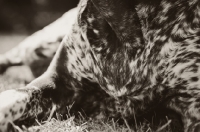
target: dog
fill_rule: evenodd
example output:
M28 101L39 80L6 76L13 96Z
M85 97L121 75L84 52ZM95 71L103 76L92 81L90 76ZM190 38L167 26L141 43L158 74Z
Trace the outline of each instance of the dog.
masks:
M62 41L46 72L31 82L26 87L14 90L9 90L5 91L0 94L0 128L1 132L6 132L9 128L9 123L16 121L24 121L35 118L35 114L42 118L48 116L51 112L52 106L56 106L56 110L64 114L67 106L74 102L73 109L75 111L84 110L87 115L91 116L95 116L102 112L106 117L129 118L135 115L139 115L158 105L164 105L166 109L170 109L180 114L184 127L184 132L196 132L200 131L200 91L199 73L200 63L200 0L178 0L174 1L168 0L122 0L81 0L77 8L78 12L74 24Z

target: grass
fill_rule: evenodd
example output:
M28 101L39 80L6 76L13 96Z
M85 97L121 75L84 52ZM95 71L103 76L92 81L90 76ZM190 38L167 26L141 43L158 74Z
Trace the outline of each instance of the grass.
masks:
M171 132L171 128L172 120L165 118L164 121L155 125L153 122L149 121L145 121L141 122L134 126L129 125L126 121L122 124L118 123L117 121L111 120L99 120L87 119L80 114L80 118L74 118L74 116L68 116L70 117L66 120L62 120L61 115L57 114L56 118L52 118L50 121L42 122L36 120L36 125L32 127L28 128L24 127L23 128L19 128L15 126L18 131L21 132L25 131L26 132L90 132L133 132L131 131L140 132ZM14 89L22 87L26 85L26 82L28 82L32 79L32 75L30 71L27 67L23 66L24 67L14 67L9 69L2 75L0 75L0 92L4 90L10 89ZM26 35L0 35L1 43L0 41L0 53L4 53L4 52L12 47L26 37Z
M154 125L153 121L151 122L147 121L141 122L134 126L129 126L129 125L125 120L125 123L121 124L116 121L112 120L96 120L88 118L85 117L80 114L79 118L74 118L74 116L69 116L67 120L63 120L62 118L63 117L58 114L57 114L56 118L52 118L51 120L43 122L36 120L36 125L32 127L28 128L24 127L19 129L16 125L16 129L20 132L72 132L122 132L171 132L170 123L171 125L171 120L165 119L164 123L162 123ZM2 91L8 89L14 89L19 88L25 86L27 81L31 79L31 74L27 67L22 66L24 67L14 67L10 69L8 69L4 75L0 75L0 91ZM134 127L137 126L137 128Z

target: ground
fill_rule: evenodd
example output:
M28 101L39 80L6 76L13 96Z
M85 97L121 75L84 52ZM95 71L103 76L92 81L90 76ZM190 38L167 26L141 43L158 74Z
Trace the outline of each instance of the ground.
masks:
M62 115L61 117L58 113L57 115L57 119L54 118L49 121L44 123L38 122L36 127L29 128L28 132L36 132L40 131L45 132L85 132L89 131L94 132L129 132L133 131L132 127L126 123L126 121L121 125L115 121L111 120L107 121L102 121L100 120L96 121L92 119L85 119L87 118L81 115L79 119L74 119L73 115L70 115L68 120L62 120ZM6 89L12 89L19 88L25 86L26 83L33 79L32 75L29 70L28 67L24 66L19 66L21 67L13 67L8 70L2 75L0 75L0 92ZM25 38L28 35L4 34L0 34L0 54L4 53L5 52L13 47ZM138 132L152 132L156 131L171 132L170 123L171 125L171 120L169 120L166 116L166 120L165 123L160 123L160 125L156 126L152 123L147 121L147 122L135 125L136 129L135 131ZM23 129L26 130L26 128ZM20 129L19 132L21 132Z

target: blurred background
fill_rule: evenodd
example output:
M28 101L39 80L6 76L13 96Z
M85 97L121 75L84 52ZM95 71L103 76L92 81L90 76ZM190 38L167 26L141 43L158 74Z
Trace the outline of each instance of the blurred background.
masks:
M0 0L0 54L3 53L8 50L12 47L16 45L29 35L38 30L49 24L61 16L67 11L72 8L77 6L79 0Z
M51 23L61 16L66 12L71 9L77 6L79 0L0 0L0 54L2 54L14 47L16 46L28 36L35 32L36 31L41 29L47 25ZM24 85L24 81L30 82L33 78L33 77L28 67L23 66L25 67L15 67L9 68L4 75L0 75L0 91L5 88L16 88ZM16 80L16 79L21 80L15 84ZM13 77L13 79L10 78Z
M58 18L59 17L65 12L74 7L78 4L78 0L0 0L0 32L6 32L27 33L31 33L35 31L40 29Z

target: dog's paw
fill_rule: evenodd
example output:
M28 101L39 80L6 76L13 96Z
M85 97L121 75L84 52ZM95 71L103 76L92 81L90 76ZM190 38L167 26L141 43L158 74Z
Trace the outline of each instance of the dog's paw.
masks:
M9 124L11 124L15 121L19 119L23 114L25 110L27 99L28 101L28 97L26 93L17 91L18 90L8 90L1 93L0 94L0 132L4 132L8 131L9 127L8 129Z

